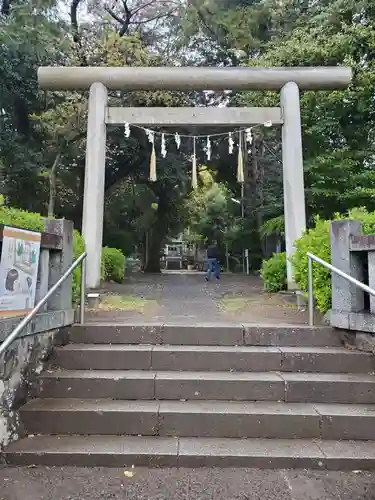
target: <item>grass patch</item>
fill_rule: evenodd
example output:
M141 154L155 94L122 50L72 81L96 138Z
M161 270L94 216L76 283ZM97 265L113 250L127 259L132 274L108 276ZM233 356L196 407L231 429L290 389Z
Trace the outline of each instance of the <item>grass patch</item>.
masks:
M224 297L219 301L218 306L220 311L227 313L234 313L238 312L243 311L249 307L251 300L247 297Z
M220 312L226 313L234 315L255 310L263 309L268 307L281 308L296 308L295 304L288 304L282 297L277 294L261 294L254 296L224 296L218 303L218 308Z
M151 306L156 306L157 304L155 300L146 299L135 296L131 296L115 294L110 294L101 297L100 303L96 311L110 311L114 310L121 311L133 311L143 313L145 309Z

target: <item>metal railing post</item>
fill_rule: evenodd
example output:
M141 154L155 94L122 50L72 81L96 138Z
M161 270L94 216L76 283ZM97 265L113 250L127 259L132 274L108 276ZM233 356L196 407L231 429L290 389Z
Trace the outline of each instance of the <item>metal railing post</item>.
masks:
M81 264L81 286L80 307L80 324L84 324L85 314L85 307L86 285L86 259L83 259L82 263Z
M327 262L313 254L307 251L308 263L308 301L309 323L310 326L313 326L314 320L314 313L313 284L313 261L321 265L327 269L351 283L372 296L375 297L375 290L337 268L333 266Z
M313 294L314 290L313 281L313 262L312 258L308 255L308 316L309 326L313 326L314 324L314 299Z

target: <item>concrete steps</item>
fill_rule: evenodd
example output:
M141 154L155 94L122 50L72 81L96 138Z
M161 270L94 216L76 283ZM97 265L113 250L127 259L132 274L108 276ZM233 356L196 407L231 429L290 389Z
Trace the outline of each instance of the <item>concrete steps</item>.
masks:
M7 462L12 465L78 466L87 467L101 466L116 467L129 467L136 466L159 467L250 467L265 469L279 468L283 469L292 468L345 470L371 470L375 468L375 447L372 442L362 441L340 441L261 439L173 438L147 437L133 437L101 435L97 436L37 436L23 439L10 445L6 454Z
M26 437L10 445L5 454L8 463L22 465L132 466L239 466L269 468L282 467L349 469L375 469L375 356L343 348L338 333L330 328L254 325L119 325L97 324L73 327L69 332L66 345L57 347L46 369L39 377L33 392L34 398L19 411Z
M199 401L162 401L133 401L81 399L60 399L35 399L26 404L21 410L21 415L27 434L118 435L181 437L277 438L286 439L295 439L312 438L332 440L375 440L375 405L349 405L269 402Z
M226 346L239 346L239 345L288 347L314 347L341 346L339 335L333 329L326 327L315 327L286 325L278 327L274 325L197 325L193 326L160 324L136 324L126 325L104 324L75 325L71 328L69 334L70 342L88 344L121 344L172 345L203 345Z
M46 398L82 398L140 400L203 400L270 401L362 404L375 404L375 379L374 375L359 374L293 373L269 372L213 372L173 371L121 370L57 370L42 375L39 380L38 396Z
M375 371L375 359L371 354L347 349L340 347L282 347L260 346L217 346L142 345L106 344L70 344L63 347L58 347L55 351L52 363L66 370L122 370L203 371L250 371L315 372L336 373L369 373Z

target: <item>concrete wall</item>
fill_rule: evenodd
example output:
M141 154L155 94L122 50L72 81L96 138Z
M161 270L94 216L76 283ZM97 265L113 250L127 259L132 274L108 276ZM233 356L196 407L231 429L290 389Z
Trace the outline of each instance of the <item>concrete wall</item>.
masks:
M21 435L23 431L19 424L18 409L30 395L30 390L35 379L41 372L54 344L61 341L61 327L71 325L74 321L71 284L61 289L48 304L46 308L39 314L34 319L18 338L0 358L0 450ZM58 220L45 222L49 233L43 233L38 274L37 299L38 301L67 269L71 265L73 257L73 224L69 221ZM0 344L5 340L22 318L14 317L0 320Z
M375 290L375 235L362 235L362 225L356 221L345 220L331 222L331 255L332 265ZM345 279L332 273L332 308L329 315L331 326L355 332L365 332L371 335L375 335L375 302L373 298L365 301L365 293L358 287L352 284Z

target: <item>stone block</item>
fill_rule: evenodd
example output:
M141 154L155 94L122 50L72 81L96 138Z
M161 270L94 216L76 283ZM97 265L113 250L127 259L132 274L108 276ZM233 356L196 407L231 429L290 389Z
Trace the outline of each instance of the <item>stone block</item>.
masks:
M330 312L330 323L331 327L334 327L340 329L349 329L350 327L350 313L348 312L331 309Z
M152 366L154 370L197 371L260 371L279 371L281 368L281 352L276 348L271 347L229 346L184 346L163 345L159 346L155 346L152 351Z
M286 402L293 402L339 403L346 404L375 404L375 378L369 375L335 374L295 373L282 373L281 375L285 381L286 385Z
M39 396L45 398L78 398L103 399L107 398L111 399L136 400L150 400L154 399L154 383L155 373L146 371L123 371L117 370L113 371L95 370L88 371L80 370L75 371L57 371L51 374L46 373L40 377L38 392Z
M369 251L367 255L368 255L368 284L371 289L375 290L375 251ZM369 295L370 301L370 312L374 314L375 312L375 296ZM374 235L370 235L373 236L374 238Z
M164 436L236 438L277 438L285 439L302 438L316 438L320 437L319 416L312 405L286 405L282 403L264 403L258 402L250 403L209 401L205 402L195 401L185 402L160 402L160 435Z
M242 325L225 325L221 324L203 325L198 324L194 326L192 326L165 324L162 330L162 344L181 345L235 345L243 345L243 329Z
M120 467L123 471L123 467L141 466L150 467L177 466L177 458L178 440L172 438L109 436L38 436L21 440L14 444L7 450L6 457L7 463L13 465L68 466L87 467Z
M373 442L355 441L327 441L323 440L319 442L319 446L324 455L324 466L329 470L346 470L350 471L357 470L373 470L375 466L375 448Z
M49 289L49 258L50 250L48 249L40 248L40 254L38 268L37 280L35 298L35 305L44 298L47 293ZM47 304L44 304L39 311L47 311Z
M21 409L21 419L28 434L83 435L138 435L150 436L158 434L158 403L151 401L94 400L90 399L82 400L61 398L63 399L38 399L32 401Z
M283 346L314 346L318 347L327 346L340 346L341 342L337 331L329 327L310 327L302 325L300 326L285 325L281 326L271 325L245 325L245 345L282 347Z
M227 439L193 438L180 438L178 463L180 467L245 467L265 469L274 468L286 469L291 468L322 468L324 456L319 447L313 441L295 440L275 440L251 439L247 440Z
M162 341L161 335L163 324L109 324L111 323L103 324L100 323L96 324L90 324L83 325L74 325L70 330L70 338L72 343L111 344L160 344Z
M359 222L352 220L339 220L331 222L331 257L332 265L352 277L362 282L364 279L364 270L359 252L351 252L350 247L351 235L358 236L362 234L362 227ZM357 312L363 310L364 306L364 292L344 278L340 277L336 273L332 273L332 309L344 312Z
M284 399L284 383L277 374L265 373L249 373L201 372L157 372L155 380L155 394L156 399L165 400L179 400L183 399L190 400L232 400L265 401L269 400L278 401Z
M57 365L66 370L147 370L151 368L151 353L152 347L145 345L106 344L102 345L89 344L83 345L75 344L71 344L66 346L55 349L53 357L51 361L53 365Z
M375 407L362 405L349 405L317 404L313 406L319 414L321 419L321 437L325 440L375 440Z
M375 336L371 334L359 332L357 332L355 336L355 344L356 348L360 350L368 353L375 354Z
M364 332L375 333L375 316L371 314L362 312L358 312L354 313L349 313L349 329L356 331L360 331Z
M49 290L58 281L71 265L74 259L73 242L73 231L74 227L73 222L65 219L45 219L45 232L56 234L62 237L62 251L50 252L49 259ZM65 280L65 281L48 301L48 310L67 310L72 309L72 275Z
M375 367L375 359L370 355L343 348L318 348L302 347L298 348L294 347L282 347L281 350L283 356L282 367L282 371L288 372L343 373L369 373L373 371Z

